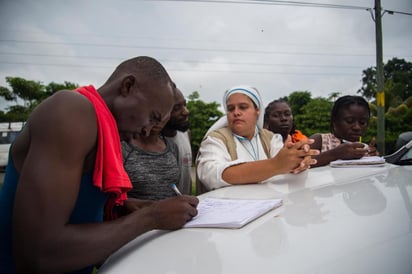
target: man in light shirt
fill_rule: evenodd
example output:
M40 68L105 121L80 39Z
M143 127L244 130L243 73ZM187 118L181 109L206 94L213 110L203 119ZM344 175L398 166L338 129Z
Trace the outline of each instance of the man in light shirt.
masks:
M177 144L179 153L179 157L178 161L181 171L180 181L176 183L178 188L183 194L191 194L192 188L192 178L191 174L192 162L192 154L189 131L190 124L189 121L189 111L186 106L186 101L181 91L174 85L174 103L170 118L170 119L161 133L167 138L169 138Z

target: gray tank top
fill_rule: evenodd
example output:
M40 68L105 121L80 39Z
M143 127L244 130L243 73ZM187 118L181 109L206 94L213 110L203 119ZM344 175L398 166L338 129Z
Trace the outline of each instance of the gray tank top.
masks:
M175 144L169 140L164 140L166 144L166 149L162 152L151 152L145 151L138 147L123 141L121 143L122 147L123 159L125 169L128 174L133 185L133 189L128 192L128 197L136 198L140 199L157 200L168 198L176 195L169 185L170 183L178 184L180 177L180 171L178 163L178 152L176 144Z

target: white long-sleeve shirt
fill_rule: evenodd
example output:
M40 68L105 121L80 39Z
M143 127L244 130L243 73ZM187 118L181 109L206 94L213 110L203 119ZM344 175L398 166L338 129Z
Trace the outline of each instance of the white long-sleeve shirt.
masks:
M192 190L192 178L191 174L192 164L192 153L190 139L187 131L185 132L177 131L177 134L173 137L165 137L171 140L176 144L178 148L179 158L178 160L181 173L180 176L180 180L177 184L178 189L184 194L190 195Z
M225 169L231 166L251 161L267 159L266 153L264 151L263 146L259 137L252 140L253 146L257 144L258 150L253 151L250 142L240 141L236 138L234 138L238 159L232 161L231 157L226 146L222 140L211 136L209 136L204 140L203 140L199 149L199 154L196 162L197 170L197 176L206 188L209 190L231 185L223 180L222 175ZM283 146L283 141L282 136L275 133L270 143L270 157L274 157ZM269 178L261 182L265 182L271 180Z

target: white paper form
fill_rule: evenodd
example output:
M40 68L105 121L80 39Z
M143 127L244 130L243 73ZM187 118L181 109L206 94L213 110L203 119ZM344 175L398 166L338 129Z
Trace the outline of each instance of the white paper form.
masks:
M338 160L330 162L330 166L333 167L359 167L374 166L374 167L378 166L382 166L385 164L385 160L383 157L375 156L366 156L359 159L345 160Z
M200 201L198 207L198 215L183 226L187 228L192 227L204 227L227 228L239 228L268 212L273 209L282 205L282 199L254 200L223 199L218 198L207 198Z

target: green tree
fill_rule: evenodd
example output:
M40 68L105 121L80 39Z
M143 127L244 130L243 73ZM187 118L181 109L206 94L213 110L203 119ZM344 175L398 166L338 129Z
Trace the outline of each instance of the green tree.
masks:
M0 91L0 96L4 97L8 101L15 101L17 106L20 99L23 103L23 106L30 109L34 103L35 103L41 98L44 91L44 86L39 82L28 80L18 77L6 77L6 81L12 89L10 90L5 87L0 87L1 93Z
M200 99L199 92L195 91L188 96L187 107L189 111L189 120L191 124L191 141L193 156L196 157L200 144L207 130L224 114L218 109L220 105L217 102L207 103L201 100Z
M384 80L393 82L390 90L393 95L402 99L402 101L407 99L408 97L412 96L412 62L408 62L403 59L394 58L388 61L388 62L384 67Z
M384 64L384 81L385 103L385 112L390 107L396 107L400 103L412 95L412 63L395 57ZM376 83L376 67L370 67L363 71L362 80L362 87L357 92L369 100L374 99L377 90Z
M7 117L9 122L13 122L26 121L28 116L29 115L28 110L26 107L18 105L14 105L16 106L12 106L8 107Z
M330 132L330 115L334 103L329 100L321 97L317 97L309 101L306 105L302 107L302 114L294 116L295 121L299 128L305 135L310 136L315 133L319 133Z
M10 122L25 121L33 108L41 98L44 90L44 86L39 82L28 80L18 77L6 77L6 82L10 85L11 89L1 86L0 89L0 96L9 101L14 101L15 104L5 109L9 111L5 114L5 118Z
M412 96L411 96L402 102L398 106L389 108L385 115L385 122L386 126L385 135L385 150L390 154L395 151L396 147L396 142L398 137L400 133L407 131L412 131L412 106L411 108L412 100Z
M42 102L44 100L58 91L63 90L71 90L75 89L80 86L79 85L71 82L65 81L63 82L65 83L60 83L50 82L48 85L44 86L44 89L41 94L41 97L33 104L32 109Z
M8 112L2 114L2 119L9 122L25 121L33 109L42 101L59 90L70 90L75 89L79 85L66 81L62 84L52 82L45 86L39 82L25 79L18 77L6 77L6 82L9 84L10 88L0 86L0 97L3 97L7 101L14 101L14 105L7 107Z
M307 103L311 101L311 93L308 91L293 91L287 98L287 100L292 110L292 112L294 116L299 115L303 113L303 108Z
M72 90L78 88L79 86L78 84L66 81L63 82L65 83L60 83L50 82L46 87L45 85L45 90L43 94L44 96L42 97L46 98L60 90Z
M339 92L333 92L329 94L328 99L333 101L333 102L337 100L341 95L341 93Z

